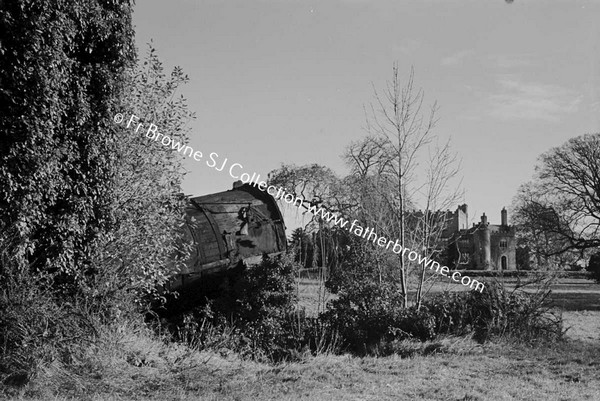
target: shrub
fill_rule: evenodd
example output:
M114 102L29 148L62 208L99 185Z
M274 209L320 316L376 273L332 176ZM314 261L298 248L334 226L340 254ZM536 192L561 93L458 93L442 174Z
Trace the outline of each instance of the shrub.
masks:
M372 285L364 288L364 294L368 294L368 298L363 296L364 305L360 305L353 301L345 294L330 303L327 311L320 315L320 319L329 324L338 331L341 342L346 350L362 355L371 353L375 350L378 355L384 349L394 349L386 344L406 340L426 341L434 339L442 334L467 334L470 330L468 304L460 294L450 293L439 296L427 301L418 310L416 307L402 308L402 297L390 287Z
M0 383L17 386L24 385L36 374L38 367L55 361L67 365L77 358L95 338L97 326L96 321L86 309L89 306L78 297L58 298L53 290L51 277L42 274L36 275L29 272L11 270L3 263L0 267L0 281L2 285L0 292Z
M76 363L99 338L99 333L104 326L124 321L139 321L139 314L134 302L134 294L124 294L118 298L109 298L95 297L86 292L68 293L59 293L56 288L56 277L52 274L21 268L17 259L9 256L10 252L5 245L0 244L0 383L13 386L21 386L29 382L31 378L41 373L45 367L59 365L77 375Z
M369 244L365 244L363 240L350 235L347 239L349 245L343 255L343 259L341 264L332 268L325 286L338 297L329 303L325 312L320 315L321 321L339 335L339 346L350 351L362 354L369 353L371 348L382 342L397 337L400 319L409 317L403 315L404 311L403 298L400 294L400 284L397 270L392 268L386 263L385 256L382 252ZM420 331L427 331L422 326ZM414 335L423 336L420 332Z
M488 283L482 293L475 291L468 293L446 293L428 300L423 305L426 314L431 316L435 322L434 329L436 336L447 334L458 335L473 334L474 339L483 342L494 339L509 338L516 339L530 343L541 341L556 341L561 339L564 333L561 317L552 312L550 304L548 300L550 280L546 280L540 284L535 292L524 292L521 287L528 284L518 285L514 291L508 291L503 284L497 281Z
M370 348L379 343L395 337L402 331L399 322L403 319L409 319L413 316L406 316L406 310L402 309L403 299L395 286L388 283L378 283L366 281L350 285L346 283L344 290L338 293L339 297L329 303L326 311L320 315L320 319L338 333L341 341L341 346L350 351L361 354L367 353ZM407 335L421 336L424 329L417 334L413 333Z
M529 343L559 341L564 334L562 319L552 312L548 301L549 289L549 281L545 281L535 293L524 292L521 288L511 291L506 290L503 284L496 282L489 283L483 293L472 291L468 293L443 293L425 300L419 310L414 306L407 308L401 308L400 296L385 286L377 286L366 283L363 287L363 293L353 291L354 299L344 292L328 305L328 310L319 317L338 331L344 349L361 355L374 353L378 355L396 349L392 344L408 339L424 341L434 340L446 335L454 335L459 336L470 335L479 342L504 339L514 339Z
M475 339L483 342L491 338L512 338L530 343L544 341L553 342L561 339L564 335L562 317L552 312L548 299L550 281L546 280L534 294L523 291L507 291L504 285L498 282L490 282L483 293L471 292L468 302L471 309L471 323L473 327Z
M425 314L431 317L434 321L433 328L434 335L430 338L444 334L460 335L464 335L472 331L472 312L470 300L473 293L457 292L445 292L425 300L421 308Z
M285 359L291 359L308 344L305 334L312 323L300 312L296 311L296 300L294 282L298 266L294 261L292 253L286 253L280 257L272 258L265 255L261 263L255 266L245 268L221 280L219 290L212 299L208 298L209 293L200 304L171 318L171 328L177 339L186 341L200 348L210 348L218 345L239 352L244 356L259 360L274 361Z

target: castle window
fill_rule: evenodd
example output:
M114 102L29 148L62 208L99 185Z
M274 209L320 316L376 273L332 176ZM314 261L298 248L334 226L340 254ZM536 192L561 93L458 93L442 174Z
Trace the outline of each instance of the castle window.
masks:
M499 245L501 249L506 249L507 247L507 240L503 239L504 240L500 240L500 244Z

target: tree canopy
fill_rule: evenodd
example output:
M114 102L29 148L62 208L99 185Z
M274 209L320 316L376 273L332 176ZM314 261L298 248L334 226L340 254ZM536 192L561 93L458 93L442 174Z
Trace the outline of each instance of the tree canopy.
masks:
M534 179L521 187L515 200L515 218L528 240L528 244L543 250L546 256L558 255L570 252L583 252L600 246L600 134L586 134L571 139L562 145L551 149L540 156Z

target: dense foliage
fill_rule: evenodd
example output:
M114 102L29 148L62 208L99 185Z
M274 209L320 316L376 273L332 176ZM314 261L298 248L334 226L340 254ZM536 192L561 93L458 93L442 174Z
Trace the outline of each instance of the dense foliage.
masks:
M134 62L133 32L131 22L132 3L128 1L48 1L21 0L0 3L0 144L0 345L0 379L7 381L26 381L38 365L73 355L81 338L89 338L94 332L85 316L85 305L94 305L73 297L94 277L94 257L117 223L113 205L114 170L119 161L116 154L119 139L110 118L121 102L125 72Z
M257 359L273 361L291 357L301 346L304 335L293 327L298 319L295 310L297 300L294 289L298 265L294 260L293 254L289 253L279 257L270 258L265 255L261 263L255 266L244 268L222 279L217 291L210 298L209 290L205 288L205 300L200 300L192 310L184 312L172 319L173 329L177 338L202 348L208 347L223 336L223 332L228 332L227 346L243 355Z
M420 307L399 308L398 295L372 285L365 286L362 294L357 295L372 302L369 306L353 303L346 297L332 302L330 309L320 317L332 327L339 331L341 349L361 354L387 354L397 352L395 346L400 342L407 339L424 341L437 339L446 335L462 336L467 335L482 343L494 340L510 340L527 343L554 342L563 338L564 332L561 317L553 313L547 298L550 293L546 285L533 293L522 291L507 291L503 285L491 282L483 293L472 291L468 293L444 293L426 299Z
M125 71L134 62L133 32L131 22L132 3L128 1L82 1L21 0L2 3L0 11L0 32L5 32L0 43L0 129L2 145L0 149L0 229L12 255L31 269L58 271L72 282L90 271L93 253L105 235L113 229L116 221L112 204L112 174L118 161L115 152L118 140L111 118L120 101Z
M158 296L157 290L182 264L189 250L182 240L182 232L179 228L184 220L184 209L188 201L182 194L181 184L184 174L182 155L171 148L151 141L140 132L135 132L134 127L126 128L126 122L116 128L119 138L115 156L118 161L112 176L113 188L111 210L116 219L116 224L96 254L94 260L96 283L101 282L109 293L133 293L139 303L147 294L153 299ZM188 131L186 124L195 116L187 108L186 100L182 95L176 96L176 91L190 79L177 66L167 77L154 49L150 44L146 57L133 68L128 70L126 77L127 88L120 110L126 117L134 113L147 128L151 122L159 126L159 132L168 132L170 137L182 143L188 143ZM94 283L93 288L98 296L99 286Z
M326 287L338 297L329 302L327 310L320 316L322 323L339 334L339 348L360 354L395 353L394 344L407 339L424 341L433 340L445 335L469 335L481 342L490 340L511 338L527 342L559 340L563 335L561 318L553 314L548 299L550 282L538 283L534 278L530 286L536 288L536 292L527 292L520 288L510 292L499 282L488 282L484 292L472 291L468 293L446 293L425 298L422 303L403 308L397 271L386 269L386 263L381 263L375 249L362 243L358 237L347 252L342 268L332 271Z
M91 344L97 346L102 329L121 319L129 323L139 317L140 307L160 297L158 289L186 258L187 250L179 239L186 200L180 195L183 170L181 154L148 139L141 133L112 121L117 111L128 117L134 113L146 127L152 122L173 139L185 143L188 139L185 125L192 116L183 97L175 97L177 89L189 80L178 67L167 77L152 47L142 65L136 64L131 21L132 2L112 0L56 1L18 0L0 3L0 154L0 383L22 384L49 366L65 367L67 377L85 359ZM388 254L350 233L315 222L319 239L311 244L303 232L295 233L301 257L264 258L258 266L238 270L217 285L216 295L174 318L172 327L178 338L201 348L225 348L259 360L279 361L321 351L366 353L393 352L395 342L405 339L427 340L446 334L473 334L479 341L508 336L529 341L541 338L557 339L562 335L561 321L548 316L545 291L533 295L506 292L502 287L488 286L484 294L444 295L407 308L406 270L390 262ZM341 213L353 211L365 228L371 220L391 239L407 228L423 227L410 241L431 252L430 241L435 235L435 223L422 221L413 226L402 220L411 200L403 198L404 174L417 165L401 167L392 185L385 186L362 167L373 157L381 157L380 167L407 163L403 149L397 155L381 154L377 142L367 141L354 147L348 156L356 156L353 180L338 180L329 169L316 165L281 169L269 182L289 185L310 203ZM310 319L297 306L295 283L298 261L309 267L312 261L332 268L326 285L336 296L322 315ZM428 200L436 200L452 171L445 170L454 162L444 147L437 154L438 172L430 172ZM385 188L385 196L372 196L375 188ZM359 198L349 189L360 183ZM400 208L392 207L397 197L403 197ZM389 190L402 189L389 199ZM441 207L428 201L433 211Z
M138 320L140 307L159 295L156 291L186 256L186 247L177 243L185 199L181 196L182 162L180 154L150 142L143 136L113 122L114 113L135 114L146 123L153 122L172 137L184 142L188 139L184 124L194 116L187 110L185 99L174 96L179 86L188 80L179 67L167 78L152 48L142 65L135 63L131 17L132 4L128 1L22 1L0 2L0 32L5 32L0 43L0 261L0 381L16 384L24 382L45 366L63 364L70 367L97 338L101 328L120 319Z

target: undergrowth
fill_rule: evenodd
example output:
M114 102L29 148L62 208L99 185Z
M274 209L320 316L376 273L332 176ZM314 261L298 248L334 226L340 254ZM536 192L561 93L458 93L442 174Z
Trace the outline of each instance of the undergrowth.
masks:
M564 333L560 316L553 315L548 305L549 282L537 283L537 290L527 292L520 287L510 291L498 282L487 283L484 293L443 293L425 300L420 308L401 308L392 286L358 285L329 303L327 310L318 317L307 316L297 305L293 285L297 266L285 255L281 259L265 258L260 265L240 271L221 284L216 296L208 297L191 309L181 310L166 320L143 321L141 314L125 299L109 304L97 305L83 297L57 298L43 275L3 272L3 286L0 295L0 339L1 349L0 372L4 395L30 395L48 399L52 393L75 397L92 393L142 395L160 388L177 388L179 373L189 369L202 369L208 355L273 364L306 360L316 355L344 354L384 356L393 354L408 357L441 353L469 353L477 343L514 343L535 345L560 341Z
M560 341L564 334L561 316L552 311L548 302L551 280L539 278L532 282L521 282L511 291L497 280L487 283L485 292L453 293L449 292L426 298L420 307L402 307L402 299L394 284L364 280L359 282L345 278L337 281L338 297L328 303L327 309L317 317L310 317L297 307L293 291L293 277L297 268L292 257L288 255L278 259L264 258L262 263L221 281L216 297L206 298L197 306L170 319L170 329L177 341L183 342L199 350L217 350L223 353L233 352L247 359L272 363L300 360L310 355L325 353L339 354L349 352L358 355L386 355L400 352L398 345L410 341L423 342L436 341L447 336L469 337L480 343L494 341L515 342L533 345Z

